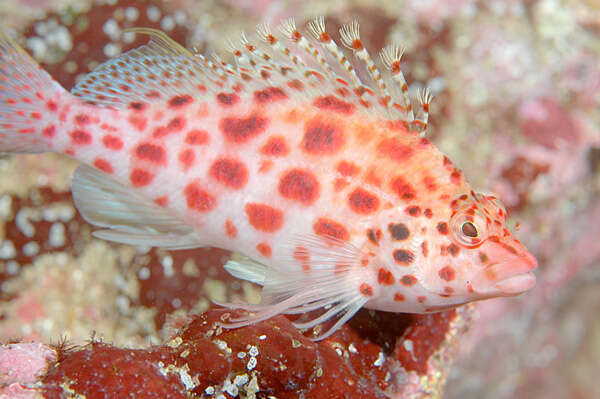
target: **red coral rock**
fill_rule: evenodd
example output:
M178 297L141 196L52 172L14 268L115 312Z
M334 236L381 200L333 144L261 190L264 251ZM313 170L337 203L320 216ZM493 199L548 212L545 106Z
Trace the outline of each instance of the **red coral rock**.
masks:
M175 355L168 347L152 348L148 350L139 350L115 348L109 345L94 342L83 348L61 354L61 361L56 364L42 380L44 397L51 399L63 398L68 393L72 395L81 395L88 398L115 398L119 397L142 398L181 399L186 398L185 387L178 376L168 373L166 366L174 363Z

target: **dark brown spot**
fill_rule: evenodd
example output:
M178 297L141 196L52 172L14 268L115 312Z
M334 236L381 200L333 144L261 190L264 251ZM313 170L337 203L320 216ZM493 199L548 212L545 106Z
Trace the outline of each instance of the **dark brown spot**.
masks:
M445 222L439 222L437 225L437 229L439 233L444 235L448 234L448 224Z
M404 240L408 238L410 234L409 230L405 224L403 223L392 223L388 225L388 229L390 233L392 238L395 240Z
M450 266L446 266L444 267L438 271L438 274L440 278L446 281L450 281L454 280L456 273L454 269Z
M411 286L417 283L417 278L412 275L404 275L400 280L401 283L406 286Z
M460 249L456 244L452 243L453 244L449 244L447 248L449 253L454 257L458 256Z
M375 245L379 245L379 242L381 238L382 234L381 230L377 229L368 229L366 233L369 240L369 241Z
M403 249L396 249L393 253L394 260L399 264L404 265L410 265L414 260L414 255L411 251Z

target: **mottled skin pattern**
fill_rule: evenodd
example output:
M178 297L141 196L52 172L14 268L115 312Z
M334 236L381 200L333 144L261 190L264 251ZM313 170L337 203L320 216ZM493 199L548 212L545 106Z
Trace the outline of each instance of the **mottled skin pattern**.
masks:
M396 312L429 312L487 297L517 294L531 287L535 280L529 272L537 262L505 226L505 210L494 197L474 194L458 169L426 139L407 129L405 122L393 121L365 111L349 94L307 96L299 102L292 87L263 85L259 90L192 90L187 94L149 93L114 109L87 104L41 77L38 99L30 88L12 85L24 95L15 105L7 102L15 97L6 90L0 92L4 105L0 110L0 119L5 130L11 131L9 112L33 104L34 113L24 114L27 132L7 133L0 141L0 150L63 152L106 173L123 186L129 187L168 211L173 217L193 227L199 245L213 245L243 254L273 269L287 268L308 274L323 267L311 260L311 250L298 237L322 237L324 246L350 248L355 259L349 270L342 273L339 282L354 281L355 294L365 299L365 307ZM35 138L26 148L16 148L14 137L21 135ZM2 71L10 70L5 59ZM354 277L345 281L345 272ZM11 50L5 42L3 51ZM329 270L334 274L337 264Z

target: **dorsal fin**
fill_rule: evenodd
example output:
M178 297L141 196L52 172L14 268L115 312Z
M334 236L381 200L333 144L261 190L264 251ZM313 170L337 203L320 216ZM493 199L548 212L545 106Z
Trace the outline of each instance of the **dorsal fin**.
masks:
M178 95L189 95L199 100L206 96L209 102L214 94L234 91L250 93L275 87L288 98L311 104L319 98L337 98L372 116L403 121L412 129L423 131L427 125L430 96L428 92L420 94L422 118L415 119L404 77L400 69L401 53L397 47L388 47L382 51L382 61L387 73L382 75L360 39L358 21L344 26L340 30L345 47L356 53L356 60L346 55L343 46L338 46L326 32L324 19L320 17L309 23L309 30L314 40L300 33L293 19L283 21L279 30L284 39L279 40L266 24L258 25L255 39L242 34L240 44L230 43L230 48L237 65L230 65L215 56L215 63L201 55L190 52L161 32L150 28L135 28L128 31L150 35L149 43L104 63L86 77L73 89L73 93L86 101L103 106L122 108L136 101L164 101ZM359 71L366 71L364 76L359 76Z

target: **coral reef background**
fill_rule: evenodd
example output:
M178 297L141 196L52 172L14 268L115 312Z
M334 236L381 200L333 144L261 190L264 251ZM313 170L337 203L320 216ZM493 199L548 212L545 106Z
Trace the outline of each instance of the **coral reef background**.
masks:
M474 188L496 192L505 204L521 238L538 258L537 287L519 298L490 300L436 315L421 316L397 315L363 311L331 338L315 345L293 330L283 316L233 333L216 330L213 323L221 316L210 300L258 300L258 288L230 277L221 268L229 253L213 249L137 252L132 248L91 239L91 230L74 209L67 185L76 163L53 154L8 156L0 158L0 343L0 394L23 398L56 397L62 392L88 393L143 387L145 397L268 397L322 397L326 394L354 397L467 397L600 398L600 389L594 378L600 366L600 200L600 3L590 0L409 0L279 1L223 0L125 1L95 0L1 0L0 26L14 37L63 85L70 88L78 78L106 59L145 42L147 38L121 35L122 28L147 25L165 30L174 39L204 53L226 54L226 38L237 40L240 30L252 31L257 23L295 17L300 27L313 16L325 15L329 32L358 17L362 36L373 53L392 41L406 46L403 67L412 92L426 84L434 93L429 138L462 169Z

